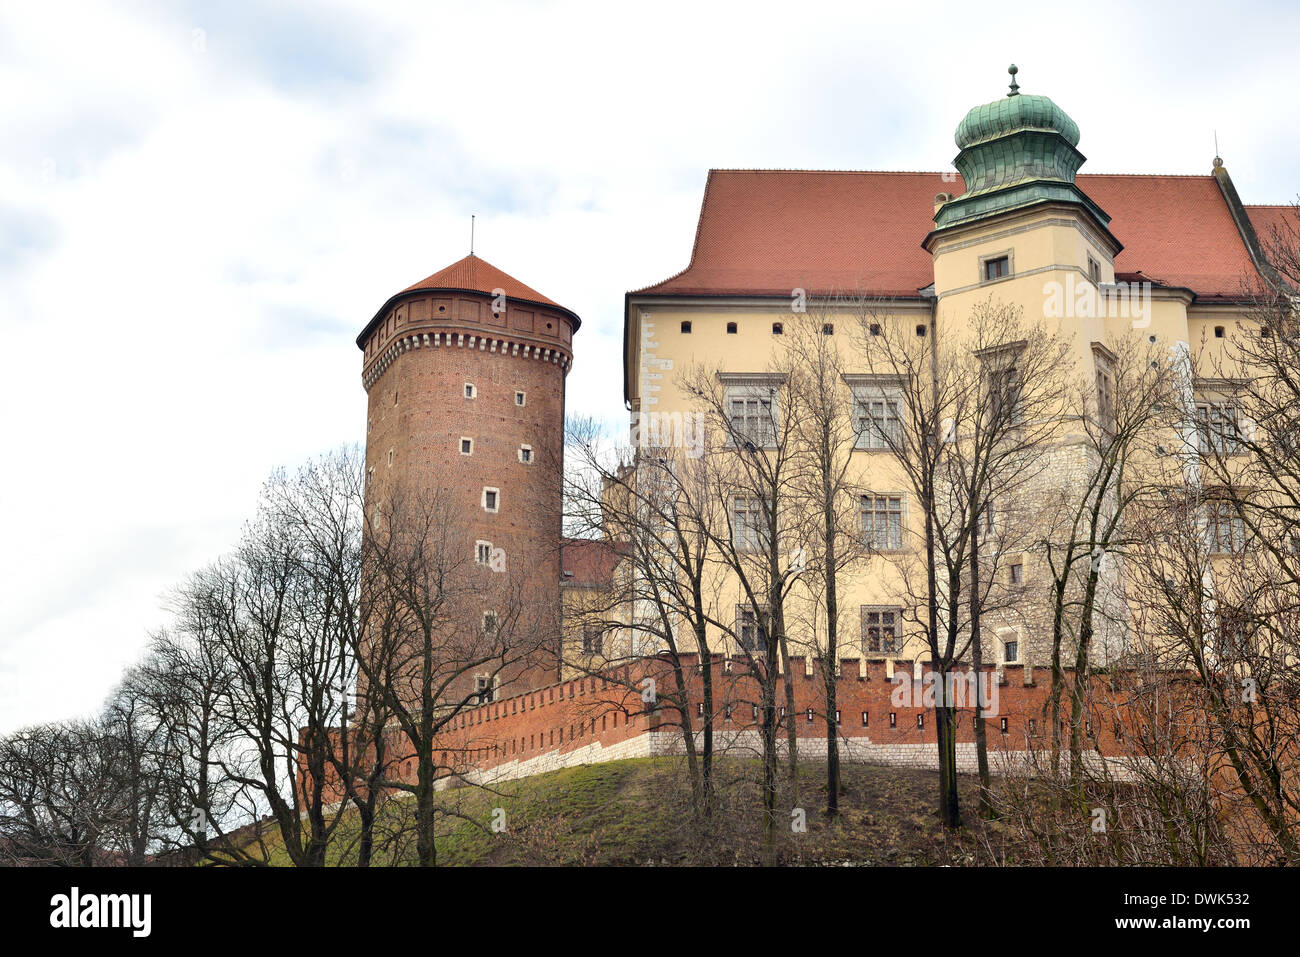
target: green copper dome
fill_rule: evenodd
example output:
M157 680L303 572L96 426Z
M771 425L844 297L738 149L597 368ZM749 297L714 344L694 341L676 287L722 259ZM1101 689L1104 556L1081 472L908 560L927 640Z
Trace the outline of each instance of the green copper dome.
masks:
M1081 135L1077 124L1047 96L1020 94L1015 78L1018 69L1012 64L1010 92L1006 97L971 109L956 130L955 139L960 151L954 162L964 180L966 192L940 207L935 216L936 226L941 229L1044 202L1064 202L1083 206L1105 226L1110 219L1075 186L1075 175L1086 158L1076 149Z
M1078 125L1048 97L1015 93L1000 100L972 108L957 128L955 136L956 145L962 149L1021 130L1057 131L1071 146L1077 146L1080 136Z

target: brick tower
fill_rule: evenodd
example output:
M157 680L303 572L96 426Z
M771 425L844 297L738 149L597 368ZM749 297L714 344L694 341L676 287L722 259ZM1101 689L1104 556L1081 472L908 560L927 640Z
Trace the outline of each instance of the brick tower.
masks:
M579 316L473 254L391 296L380 308L356 340L364 355L362 377L368 395L366 514L395 495L447 503L454 523L452 566L483 594L512 594L513 626L539 639L536 651L490 678L469 669L455 691L491 697L556 680L558 666L562 515L562 462L566 375L572 363L572 335L580 326ZM475 606L472 594L461 613L473 620L496 615L500 609Z

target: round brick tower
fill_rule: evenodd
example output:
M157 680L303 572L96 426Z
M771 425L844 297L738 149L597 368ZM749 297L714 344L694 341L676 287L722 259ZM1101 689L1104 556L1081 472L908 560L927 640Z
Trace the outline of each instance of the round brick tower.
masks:
M368 394L366 513L396 493L449 504L456 517L456 535L464 535L463 565L459 555L453 564L494 594L512 593L522 614L515 628L554 632L555 644L502 671L488 694L518 691L557 680L561 567L563 441L566 376L572 362L572 335L580 326L579 316L473 254L391 296L355 340L364 353L362 380ZM462 613L472 617L499 610L467 606ZM474 691L475 675L468 674L466 692Z

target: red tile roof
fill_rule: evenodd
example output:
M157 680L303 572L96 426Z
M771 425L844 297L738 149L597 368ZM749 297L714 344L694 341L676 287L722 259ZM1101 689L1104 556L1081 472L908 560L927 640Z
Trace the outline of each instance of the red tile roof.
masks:
M933 199L940 191L960 195L965 189L959 175L946 182L940 173L755 170L712 170L709 175L690 264L680 274L636 292L643 294L788 296L798 286L812 293L863 292L888 296L912 296L933 281L932 258L919 244L933 227ZM1124 246L1116 261L1116 271L1191 289L1204 298L1240 296L1243 282L1256 274L1213 176L1079 175L1076 182L1112 219L1110 229Z
M1300 207L1293 205L1252 206L1248 205L1245 208L1258 237L1267 252L1270 243L1280 240L1289 241L1300 240Z
M614 569L622 555L618 546L608 540L565 538L562 544L561 563L564 574L564 583L571 585L603 585L612 582Z
M560 307L559 304L477 256L471 254L401 291L406 292L422 289L456 289L476 291L493 295L497 289L502 289L508 298L525 300Z

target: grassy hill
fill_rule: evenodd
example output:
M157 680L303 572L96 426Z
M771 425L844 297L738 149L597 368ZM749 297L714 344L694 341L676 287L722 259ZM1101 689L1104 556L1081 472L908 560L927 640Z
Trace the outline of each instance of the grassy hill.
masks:
M761 833L758 761L726 758L717 763L718 806L709 824L696 826L690 813L690 787L681 758L648 758L581 766L502 784L495 788L464 787L440 793L439 865L745 865L758 863ZM956 834L943 834L936 812L937 772L852 764L844 765L840 820L832 823L825 820L825 765L810 761L803 764L797 805L787 780L782 782L780 856L782 863L812 865L958 865L1017 860L996 825L979 821L975 813L975 780L962 780L962 800L968 827ZM374 863L403 865L414 862L414 838L406 824L410 800L389 801L378 828ZM356 813L345 811L330 863L355 862ZM273 863L289 863L277 832L267 842ZM794 806L804 808L808 830L795 834L790 825ZM494 819L505 828L493 831Z

